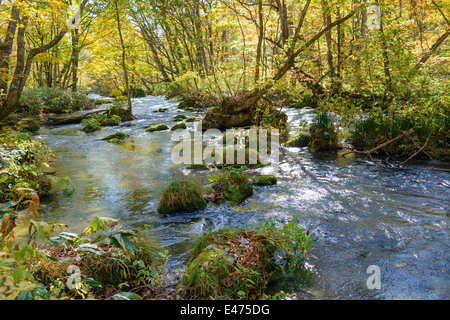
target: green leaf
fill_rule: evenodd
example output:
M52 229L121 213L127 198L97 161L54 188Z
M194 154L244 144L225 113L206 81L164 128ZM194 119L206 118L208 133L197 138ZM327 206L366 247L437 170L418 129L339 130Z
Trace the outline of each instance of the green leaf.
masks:
M117 293L109 299L114 300L142 300L140 296L132 292L121 292Z
M3 183L7 181L9 177L8 176L7 174L2 174L2 176L0 178L0 183Z

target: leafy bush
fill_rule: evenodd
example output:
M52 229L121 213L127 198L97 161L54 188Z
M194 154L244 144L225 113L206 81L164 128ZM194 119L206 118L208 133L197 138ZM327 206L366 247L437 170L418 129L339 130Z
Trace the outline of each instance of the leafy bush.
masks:
M36 190L39 196L47 195L51 189L51 182L47 176L43 174L42 169L48 166L47 162L51 157L50 151L44 142L39 139L31 139L31 134L27 132L22 133L17 131L9 131L0 133L0 203L10 200L17 200L18 196L13 190L20 188L28 188Z
M58 114L67 113L79 110L90 109L95 107L94 101L88 97L86 93L80 92L74 92L66 89L44 88L25 88L25 89L21 97L21 107L19 111L25 112L31 115L36 115L42 113L54 113Z

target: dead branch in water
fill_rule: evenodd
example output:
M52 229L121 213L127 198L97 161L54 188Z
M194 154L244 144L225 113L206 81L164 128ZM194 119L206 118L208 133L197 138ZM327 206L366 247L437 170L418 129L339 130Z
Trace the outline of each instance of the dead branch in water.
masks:
M353 153L363 154L366 155L372 159L371 154L376 152L385 147L403 138L403 137L411 135L414 131L414 127L409 130L404 132L398 136L378 146L367 151L360 151L354 150L343 154L342 156L345 157L345 155Z

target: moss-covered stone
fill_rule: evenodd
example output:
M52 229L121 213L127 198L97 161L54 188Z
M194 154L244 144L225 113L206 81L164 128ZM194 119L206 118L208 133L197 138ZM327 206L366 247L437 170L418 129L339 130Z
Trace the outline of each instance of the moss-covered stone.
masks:
M111 143L119 144L123 142L121 139L113 138L111 139L109 139L108 142Z
M242 203L246 198L250 197L253 193L253 186L248 178L247 174L240 169L236 169L230 170L226 169L219 175L214 177L213 189L218 193L224 193L224 199L232 202L238 204Z
M201 120L195 117L190 117L186 119L185 122L192 122L199 121Z
M261 176L257 176L252 179L254 184L259 186L274 185L277 183L277 177L273 175L259 175Z
M204 163L200 164L191 164L186 167L186 169L190 169L203 170L209 170L208 165Z
M170 130L173 131L179 129L186 129L187 127L187 125L183 122L179 123L178 123L173 126Z
M169 187L164 190L161 195L160 202L157 208L157 212L164 213L187 212L192 212L207 206L206 200L203 198L204 192L203 188L190 180L173 180L169 186Z
M165 112L169 109L165 108L159 108L158 111L161 112Z
M108 140L110 142L109 140L114 139L122 140L130 136L129 135L129 134L124 133L120 132L119 132L117 133L116 133L112 135L106 136L108 137L103 138L103 140Z
M183 115L179 114L181 115L176 115L174 118L175 121L181 121L187 119L187 116Z
M152 125L148 127L145 131L147 132L151 132L158 131L168 130L170 128L167 125L163 124L154 124L156 125Z

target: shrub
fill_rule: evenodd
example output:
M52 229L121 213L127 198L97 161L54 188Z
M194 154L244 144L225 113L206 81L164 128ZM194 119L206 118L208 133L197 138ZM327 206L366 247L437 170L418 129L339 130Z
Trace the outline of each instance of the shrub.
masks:
M95 107L95 103L92 99L88 98L87 94L82 92L75 92L66 89L44 88L25 88L25 89L21 97L21 104L22 106L19 110L27 113L31 115L36 115L42 113L54 113L58 114L67 113L79 110L90 109Z
M158 212L163 213L188 212L192 212L207 206L206 200L203 197L204 193L204 189L200 186L194 183L192 180L183 179L181 180L173 180L167 188L161 193L160 202L157 208Z
M52 185L50 180L42 171L42 167L49 166L45 163L50 159L51 155L50 151L43 141L39 139L31 139L31 134L27 132L8 131L0 133L0 203L10 200L17 200L18 197L14 190L18 188L26 188L36 190L39 196L44 196L49 194Z

